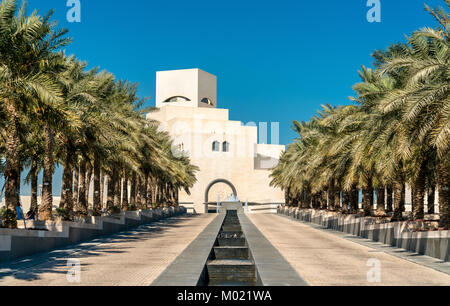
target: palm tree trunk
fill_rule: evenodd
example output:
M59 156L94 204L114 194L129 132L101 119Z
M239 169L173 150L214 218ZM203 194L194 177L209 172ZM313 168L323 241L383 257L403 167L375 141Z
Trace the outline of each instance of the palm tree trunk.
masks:
M328 210L333 211L335 210L335 195L336 191L335 187L334 182L330 184L328 192Z
M161 189L161 185L159 182L158 185L156 187L156 199L157 207L161 207L162 202Z
M68 191L67 189L69 188L68 181L69 172L70 170L68 164L68 159L66 156L63 166L62 184L61 187L61 197L59 207L61 209L65 209L68 195L67 193ZM73 193L72 191L71 196L73 199ZM73 178L73 174L72 172L72 176Z
M17 186L16 193L19 200L18 205L19 207L21 204L21 196L20 198L21 190L21 184L20 184L18 185ZM21 182L21 175L22 171L20 171L19 172L19 182ZM22 170L22 168L20 169Z
M321 205L320 201L321 193L316 193L313 198L313 208L316 209L320 209L320 203Z
M390 186L388 186L386 190L387 194L386 211L388 212L392 212L393 210L393 188Z
M74 206L73 197L73 167L70 158L69 154L67 154L65 164L64 162L63 176L61 196L61 200L60 207L61 208L65 209L69 217L67 221L73 220L73 210Z
M158 186L159 203L160 207L164 207L164 184L162 183L161 182Z
M288 207L292 206L294 202L294 197L292 193L290 192L289 191L288 197L288 201L287 203ZM155 189L155 202L158 203L158 187L156 184Z
M357 186L358 185L353 185L351 190L350 193L350 199L351 213L354 214L358 212L359 210L359 190Z
M93 170L91 166L88 166L87 168L88 170L86 176L86 202L88 208L89 206L89 201L90 189L92 178Z
M171 187L171 192L173 204L174 207L177 207L178 206L177 199L177 188L174 186Z
M125 168L124 170L124 176L122 196L122 209L123 211L127 211L129 210L128 191L128 186L129 174L127 170Z
M113 203L115 207L120 207L120 184L119 173L119 169L116 163L115 163L112 171L113 171L112 177L113 179L114 197Z
M157 198L157 184L155 179L153 180L152 181L152 204L154 204L158 201L156 200Z
M131 180L130 195L130 204L132 207L136 207L136 192L137 180L137 176L136 172L133 171Z
M105 176L104 171L101 170L100 173L100 203L101 211L103 211L104 204L105 182Z
M385 206L385 190L384 186L376 189L377 201L377 211L381 212L385 212L386 211Z
M37 214L38 210L38 171L32 167L33 171L32 169L30 177L31 191L31 201L30 210Z
M145 178L140 180L140 192L141 204L140 209L145 209L146 205L147 198L146 195L146 190L147 178Z
M168 190L168 185L169 184L165 183L163 189L163 195L164 203L163 203L165 208L168 207L169 207Z
M313 201L313 197L310 191L308 190L306 194L307 197L306 200L307 201L306 204L307 207L306 208L310 209L312 208L314 203Z
M169 207L174 206L174 201L172 189L172 185L168 184L167 187L166 192L168 205Z
M299 207L300 199L299 201L300 197L298 194L296 194L292 196L292 198L293 196L291 205L292 207L296 206ZM163 202L162 199L162 194L160 191L159 196L160 194L160 201L158 202L162 203ZM160 190L160 187L158 187L158 190Z
M401 197L402 197L401 204L401 208L402 212L405 212L406 210L405 202L406 198L406 185L407 184L403 183Z
M341 208L341 194L340 190L336 190L334 194L334 197L335 209L338 210Z
M402 195L404 186L405 185L399 182L395 182L394 185L394 213L392 219L392 221L400 221L403 219L402 212L402 208L404 205L404 199Z
M427 195L427 199L428 205L427 203L428 211L427 209L428 214L434 214L435 212L435 194L436 190L435 187L430 187L432 188L428 188Z
M320 209L325 210L327 209L327 204L328 206L327 199L327 189L329 188L325 188L321 193L320 202L321 205Z
M113 175L108 175L107 182L107 200L106 207L108 212L112 212L114 205L114 189L115 183L113 179Z
M122 202L122 185L123 181L122 177L119 176L118 181L117 192L118 190L118 205L117 207L121 208Z
M304 210L305 209L309 208L310 205L309 200L309 196L307 191L304 191L301 196L301 206Z
M450 154L447 154L446 156L438 161L437 170L437 178L439 197L440 222L440 228L450 229L450 189L449 191L450 185Z
M79 167L78 163L75 167L74 173L74 177L73 196L74 206L77 210L78 209L79 201Z
M147 209L151 209L152 207L152 178L149 172L147 183L146 186L147 204Z
M418 175L414 182L413 191L412 197L414 205L413 206L413 215L415 220L420 220L424 219L424 214L425 216L424 210L425 196L426 170L426 165L427 164L423 163L420 170Z
M54 171L53 152L53 135L50 127L46 124L45 129L45 147L44 164L43 183L43 187L42 202L39 211L39 220L44 221L51 220L52 216L53 203L52 180L53 175Z
M94 176L93 181L94 179L93 205L93 215L96 216L101 216L102 208L102 191L101 184L102 186L101 179L101 172L100 159L97 153L95 154L94 155Z
M311 208L316 209L317 207L317 194L316 192L313 196L312 194L311 201Z
M137 178L136 189L136 208L141 209L142 205L142 187L141 178L139 177Z
M9 121L7 125L6 132L7 137L5 147L6 145L6 150L5 154L6 164L4 176L5 176L5 198L6 206L11 212L16 213L15 209L20 200L20 195L17 194L18 186L20 186L20 163L19 150L18 150L20 141L18 132L19 116L14 103L9 99L4 99L6 112L7 112Z
M363 205L364 215L367 216L371 216L372 211L374 206L374 189L372 185L372 181L370 178L367 184L367 185L363 187Z
M304 206L304 195L305 194L301 193L297 195L297 201L296 203L298 208L303 208Z
M80 166L79 185L80 183L79 190L79 203L77 209L77 211L78 215L83 216L87 216L88 212L88 207L86 199L86 161L82 159Z
M149 181L149 175L150 174L146 173L143 186L142 185L144 197L144 202L143 209L148 209L149 205L148 189Z
M350 192L346 191L343 191L342 196L342 208L344 212L350 213L351 209L350 200Z

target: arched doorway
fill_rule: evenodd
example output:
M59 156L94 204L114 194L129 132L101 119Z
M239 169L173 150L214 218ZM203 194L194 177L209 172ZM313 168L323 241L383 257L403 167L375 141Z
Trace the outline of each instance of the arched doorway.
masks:
M237 197L237 193L236 189L233 184L229 181L224 179L217 179L209 184L206 190L205 195L205 203L209 203L209 194L212 187L217 184L222 183L226 184L227 185L231 188L232 191L234 196Z

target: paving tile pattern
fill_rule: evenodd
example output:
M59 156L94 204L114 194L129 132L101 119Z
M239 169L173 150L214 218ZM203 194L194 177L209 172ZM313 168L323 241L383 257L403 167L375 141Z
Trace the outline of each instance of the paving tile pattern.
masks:
M342 286L369 286L373 285L396 286L411 286L420 285L429 286L450 285L450 276L432 269L388 254L380 250L359 244L326 232L313 228L309 226L277 215L261 214L249 215L250 219L263 234L279 251L309 285ZM380 262L380 282L374 282L373 265L368 267L368 263Z
M120 233L109 237L96 240L76 246L47 253L39 254L23 260L5 264L0 266L0 286L19 285L86 286L149 286L166 268L198 235L214 218L214 215L201 215L199 216L182 216L140 227L136 230ZM79 260L81 271L80 283L69 283L66 275L73 267L67 265L69 260Z

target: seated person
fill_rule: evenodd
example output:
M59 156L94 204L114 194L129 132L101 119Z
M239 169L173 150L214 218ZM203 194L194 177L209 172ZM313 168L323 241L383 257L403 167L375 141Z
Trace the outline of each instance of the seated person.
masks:
M35 214L34 210L31 210L27 213L26 218L28 220L32 220L34 221L36 217L36 212Z

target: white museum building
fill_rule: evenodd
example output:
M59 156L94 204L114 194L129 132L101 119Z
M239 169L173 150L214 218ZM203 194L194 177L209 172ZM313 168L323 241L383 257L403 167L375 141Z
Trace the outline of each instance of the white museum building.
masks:
M271 169L276 166L282 153L286 147L282 145L258 144L258 130L256 126L247 126L238 121L229 121L229 110L218 108L217 93L217 77L199 69L178 70L157 72L156 83L156 103L157 111L148 114L147 118L161 122L161 129L167 131L174 138L174 154L187 154L194 165L198 166L201 170L196 174L197 182L190 191L190 195L183 191L179 195L180 204L192 207L198 213L203 213L207 210L205 203L215 203L219 201L230 201L238 199L245 202L265 204L272 203L284 203L284 192L280 189L270 187L270 177Z

